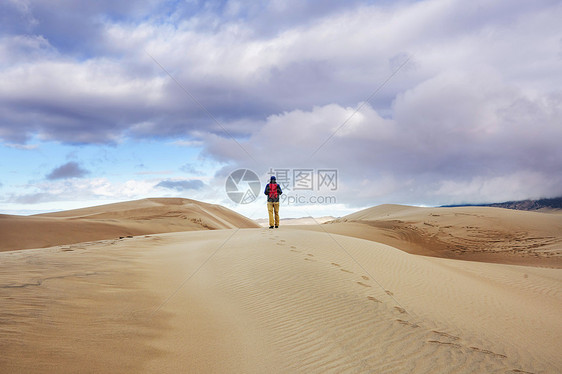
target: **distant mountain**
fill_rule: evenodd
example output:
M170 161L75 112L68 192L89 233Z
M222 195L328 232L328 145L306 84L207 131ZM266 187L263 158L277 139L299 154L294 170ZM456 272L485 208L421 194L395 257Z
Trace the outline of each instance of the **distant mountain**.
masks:
M442 207L452 207L473 206L496 207L517 210L533 211L542 210L549 210L558 209L562 210L562 197L555 198L544 199L534 200L510 201L509 202L486 204L476 204L454 205L447 205Z

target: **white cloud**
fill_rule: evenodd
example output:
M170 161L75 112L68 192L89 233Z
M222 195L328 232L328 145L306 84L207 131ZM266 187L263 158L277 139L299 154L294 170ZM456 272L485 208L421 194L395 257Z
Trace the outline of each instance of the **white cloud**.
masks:
M85 178L83 179L75 179L60 181L45 181L26 186L22 186L19 193L10 195L3 203L7 206L12 203L23 204L33 204L38 203L61 202L92 201L97 200L114 200L118 201L131 200L149 197L157 197L163 195L162 190L156 187L163 179L156 179L138 180L132 179L121 182L114 182L106 178ZM163 194L166 196L175 196L179 194L173 190Z
M171 144L182 147L200 147L204 144L201 141L197 140L178 140L171 142Z
M440 182L438 188L433 193L443 201L443 196L448 198L443 204L452 203L469 203L475 201L481 203L489 203L502 202L508 200L540 199L546 196L553 196L552 191L560 191L559 187L562 182L562 177L556 176L550 176L531 171L521 171L510 174L493 176L488 178L477 176L467 181L463 181L445 180Z
M35 144L24 144L8 143L4 143L3 145L9 148L17 149L22 150L34 150L39 148L39 145Z
M356 108L345 108L335 104L314 108L309 111L297 110L269 117L249 139L241 144L258 163L248 160L235 142L215 136L206 137L207 151L217 158L232 161L219 175L226 174L238 167L246 167L263 173L270 167L284 168L327 167L339 169L341 181L337 199L353 205L371 205L384 202L439 204L453 202L467 196L474 202L517 199L527 196L549 197L562 194L562 172L562 152L554 139L562 139L562 126L558 126L562 113L551 97L529 98L516 88L503 82L492 74L477 80L463 73L452 72L443 74L420 84L398 97L393 108L393 119L384 119L368 104L354 115ZM330 139L314 155L313 153L326 139ZM339 128L349 116L354 116L345 126ZM524 183L527 178L536 183ZM525 116L531 109L533 114ZM541 124L534 122L540 118Z

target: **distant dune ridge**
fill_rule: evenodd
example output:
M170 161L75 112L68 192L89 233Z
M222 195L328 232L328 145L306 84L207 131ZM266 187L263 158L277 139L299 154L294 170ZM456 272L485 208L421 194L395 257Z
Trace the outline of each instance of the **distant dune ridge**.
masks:
M44 248L0 252L0 373L22 374L91 372L96 373L320 373L562 373L561 339L562 326L562 270L559 265L562 252L562 215L479 207L445 208L420 208L396 205L384 205L366 209L323 224L282 225L272 231L226 208L187 199L148 199L28 217L0 216L0 237L4 249L52 245ZM310 223L310 217L296 222Z
M387 204L369 208L335 219L331 216L282 219L281 224L309 230L325 231L384 243L413 254L469 260L555 267L562 267L562 214L551 214L540 212L516 211L498 208L476 206L425 208ZM140 200L30 216L0 215L0 251L46 247L83 242L159 233L238 228L254 228L267 226L267 220L252 220L222 206L181 198L151 198Z
M255 222L225 207L188 199L176 198L150 198L141 200L104 205L87 208L29 216L20 216L0 215L0 251L34 248L39 248L90 241L148 234L186 231L260 227Z
M331 232L375 241L387 244L411 253L438 257L491 262L558 267L562 267L562 215L537 212L519 211L487 207L424 208L396 205L382 205L360 211L326 223L321 229Z

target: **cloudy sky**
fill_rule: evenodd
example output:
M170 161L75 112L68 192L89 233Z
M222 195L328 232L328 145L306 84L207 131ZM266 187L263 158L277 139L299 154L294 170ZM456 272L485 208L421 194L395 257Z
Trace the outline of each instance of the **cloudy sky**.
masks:
M287 216L340 215L383 203L434 205L490 202L562 196L562 3L557 0L506 0L336 1L332 0L242 1L77 1L21 0L8 0L0 2L0 214L28 214L151 197L181 196L225 205L253 218L265 217L264 195L248 205L231 202L224 188L230 172L243 168L256 172L263 185L272 171L283 178L287 199L284 209Z

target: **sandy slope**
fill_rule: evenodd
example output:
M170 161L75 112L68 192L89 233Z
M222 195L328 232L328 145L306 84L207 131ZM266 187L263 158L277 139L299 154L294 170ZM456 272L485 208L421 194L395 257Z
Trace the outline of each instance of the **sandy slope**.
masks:
M562 270L453 260L413 255L382 244L356 238L283 227L277 230L259 229L236 229L163 234L34 250L25 250L0 253L0 373L86 372L145 373L153 372L172 373L508 373L534 372L555 373L562 371L562 359L559 348L562 331Z
M0 215L0 251L47 247L57 245L116 238L123 236L184 231L259 227L255 222L224 207L188 199L172 198L153 198L68 211L31 216L18 216Z
M479 261L554 267L562 268L562 215L537 212L518 211L498 208L482 207L438 208L423 208L395 205L382 205L354 213L320 226L303 226L303 228L352 236L384 243L411 253L440 257Z

